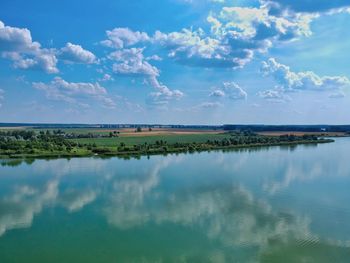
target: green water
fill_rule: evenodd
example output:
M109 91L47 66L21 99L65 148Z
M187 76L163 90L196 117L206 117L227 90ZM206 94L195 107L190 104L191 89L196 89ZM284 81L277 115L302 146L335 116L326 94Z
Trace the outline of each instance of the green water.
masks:
M61 263L166 262L346 262L350 262L350 138L342 138L333 143L314 146L276 147L226 152L219 152L143 157L137 160L87 158L47 160L37 160L33 162L1 161L0 174L0 263Z

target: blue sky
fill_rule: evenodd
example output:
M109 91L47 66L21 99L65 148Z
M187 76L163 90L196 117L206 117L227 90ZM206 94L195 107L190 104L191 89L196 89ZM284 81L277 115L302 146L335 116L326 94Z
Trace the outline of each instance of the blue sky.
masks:
M349 65L350 33L347 26L350 22L350 0L327 1L323 0L303 1L281 0L166 0L159 1L139 0L45 1L3 0L0 11L0 122L142 123L219 124L227 123L304 124L339 124L350 123L350 69Z

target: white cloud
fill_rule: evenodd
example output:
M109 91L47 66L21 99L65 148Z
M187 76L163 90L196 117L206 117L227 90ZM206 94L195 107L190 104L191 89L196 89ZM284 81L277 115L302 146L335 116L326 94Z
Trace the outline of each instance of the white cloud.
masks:
M176 99L180 99L184 95L181 91L177 90L171 90L165 85L159 82L158 78L160 73L158 69L145 60L145 58L143 54L144 48L132 48L128 49L123 49L117 50L109 54L108 58L112 60L118 62L113 64L113 72L117 74L124 75L134 76L139 77L144 77L149 85L151 85L156 91L151 93L149 102L156 105L163 104L167 104L169 100Z
M281 15L277 16L271 15L267 6L261 6L257 8L247 7L230 7L224 6L218 14L211 12L206 20L211 24L211 29L210 33L206 32L200 28L196 30L190 29L184 29L179 32L164 33L157 30L152 38L152 42L160 45L167 49L169 57L182 64L209 68L213 67L236 68L242 67L252 59L255 52L265 53L271 45L277 41L289 41L294 40L302 36L309 36L311 32L309 24L316 15L312 14L298 14L291 16L285 16Z
M88 64L92 64L97 62L97 59L95 55L91 52L82 48L80 45L76 45L69 42L68 42L65 47L61 48L60 53L60 55L59 53L61 59L67 62L77 63Z
M285 93L283 90L283 89L276 87L275 89L271 89L258 92L258 96L269 101L274 102L280 103L285 102L291 101L291 98L287 95Z
M105 88L101 86L97 83L73 82L68 82L59 77L55 77L54 80L47 84L40 82L33 83L33 87L37 89L45 92L47 98L54 100L64 101L68 103L74 104L78 103L82 107L86 106L86 103L80 101L83 99L91 98L99 102L101 102L103 107L110 108L115 108L116 106L115 102L109 97Z
M19 50L24 52L25 51L31 51L40 48L40 44L37 42L33 42L32 40L31 33L28 29L24 28L19 28L7 26L1 21L0 22L0 45L1 51L5 51L14 52Z
M320 0L305 1L285 0L262 0L261 2L265 5L269 7L273 13L293 12L302 13L319 13L332 12L344 10L350 7L350 2L347 0L328 1Z
M237 100L242 99L246 99L247 97L247 92L236 83L234 82L224 82L223 85L223 89L230 99Z
M153 38L154 42L159 44L168 50L169 50L168 56L178 62L192 66L209 67L229 67L234 68L243 66L250 59L252 54L250 50L247 49L243 50L233 50L228 43L212 37L206 36L203 30L199 29L195 31L187 29L184 29L179 32L174 32L167 34L157 31Z
M234 82L224 82L221 88L217 89L210 93L209 97L215 97L219 98L221 97L225 97L229 98L233 100L239 100L246 99L248 95L247 92L236 83Z
M150 62L145 61L143 53L144 48L133 48L129 49L124 49L115 51L111 53L108 57L114 61L119 62L113 64L113 72L119 74L128 75L151 76L159 76L159 70L155 67L148 63Z
M146 58L146 60L163 61L161 60L163 60L160 56L156 55L153 55Z
M107 74L104 74L101 80L102 81L107 81L114 80L112 76L111 75L106 73Z
M255 40L271 39L275 38L280 39L292 39L301 35L310 35L311 33L310 28L305 26L305 22L309 21L305 18L310 18L315 17L309 14L300 14L293 16L275 16L270 14L269 9L261 5L259 8L241 7L223 7L217 18L222 21L223 26L221 29L224 33L230 31L243 38L251 38Z
M209 96L212 97L224 97L226 96L225 92L219 89L214 90L213 92L211 92Z
M280 91L276 90L264 90L266 91L259 92L259 94L262 98L267 99L282 99L283 94Z
M180 99L185 95L179 90L171 90L166 86L159 82L157 78L155 76L151 76L148 81L149 81L150 85L156 89L156 91L151 93L150 95L152 99L153 104L165 104L170 100L174 99L176 100Z
M12 65L16 68L25 69L39 69L44 71L48 73L57 73L58 71L57 66L56 68L57 60L55 54L55 50L42 48L41 47L40 43L32 41L31 33L28 29L24 28L20 28L5 26L3 22L0 21L0 52L3 57L12 60L14 64Z
M350 81L347 77L341 76L320 76L315 73L311 71L299 72L293 72L290 67L279 63L273 58L271 58L267 61L262 63L261 72L266 76L272 76L276 81L280 87L284 91L306 90L323 91L338 91L345 87L350 87Z
M149 36L145 32L133 31L128 28L116 28L110 31L106 31L107 36L107 40L102 41L101 44L108 47L115 48L123 48L129 46L134 45L140 42L146 42L150 40Z
M101 44L115 49L115 51L109 54L108 58L113 61L112 69L115 74L138 77L142 77L157 91L150 93L152 103L165 105L172 98L178 99L184 95L181 91L171 89L159 82L160 70L152 64L152 60L157 61L162 59L157 55L143 56L147 47L152 44L152 51L160 47L167 51L169 58L181 64L207 68L241 68L251 61L256 53L265 53L273 44L289 41L294 41L300 38L311 35L310 23L321 14L313 12L274 12L274 5L265 1L261 1L254 7L235 6L221 0L217 1L225 4L221 7L217 6L217 12L211 11L206 19L211 26L209 33L201 28L193 29L183 29L177 32L165 32L157 31L152 35L139 31L133 31L128 28L116 28L110 31L106 31L107 37ZM307 83L314 88L320 88L340 85L343 80L337 77L319 77L311 72L300 72L297 76L302 85L292 85L292 89L306 87ZM246 91L234 83L226 83L223 87L211 92L210 97L227 97L233 99L247 99ZM266 98L280 96L286 101L290 97L281 94L280 88L286 90L285 85L279 83L279 88L270 90L266 94L260 92L259 96ZM277 0L273 2L284 2Z

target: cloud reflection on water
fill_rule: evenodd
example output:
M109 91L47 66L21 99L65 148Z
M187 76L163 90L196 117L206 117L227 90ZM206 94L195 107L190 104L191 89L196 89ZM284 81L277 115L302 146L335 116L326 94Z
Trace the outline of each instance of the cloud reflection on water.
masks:
M173 224L203 233L208 239L218 241L223 248L246 249L253 251L244 257L245 262L258 261L259 255L267 258L277 256L275 246L289 250L292 246L309 245L336 250L348 249L349 241L332 239L326 240L312 230L312 218L304 214L288 213L277 210L270 204L268 199L257 195L243 178L245 169L249 168L253 159L249 151L236 154L213 153L216 158L209 158L210 154L169 156L127 161L115 159L104 160L100 159L84 159L37 161L30 166L22 165L23 173L11 181L12 168L6 168L10 175L0 177L0 236L10 230L30 227L35 215L39 215L47 207L63 207L70 213L76 213L91 205L115 229L125 231L152 224L156 225ZM278 182L271 176L265 180L265 186L270 194L288 186L295 180L311 180L321 175L326 165L315 162L307 166L290 158L293 165L284 165L286 173L282 173L282 181ZM217 172L224 174L219 177L209 174L210 184L208 184L207 177L196 174L197 170L187 169L194 159L206 166L214 165ZM213 258L213 262L227 262L243 258L235 258L233 254L228 255L220 251L206 251ZM273 151L259 152L265 156L254 165L270 164L281 161L269 157L275 156ZM174 185L170 183L175 179L186 182ZM189 256L184 252L180 257L188 261ZM24 175L30 171L37 173L31 177ZM186 178L194 178L195 182L187 183ZM224 176L228 171L233 173L231 177ZM337 173L344 174L341 165Z

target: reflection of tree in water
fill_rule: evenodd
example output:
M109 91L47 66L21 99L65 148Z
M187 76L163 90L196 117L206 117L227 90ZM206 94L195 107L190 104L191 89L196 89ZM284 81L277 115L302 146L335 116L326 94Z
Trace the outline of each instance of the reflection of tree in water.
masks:
M1 160L0 165L2 166L6 166L15 167L20 165L24 162L23 161L22 159L11 159L7 160Z

